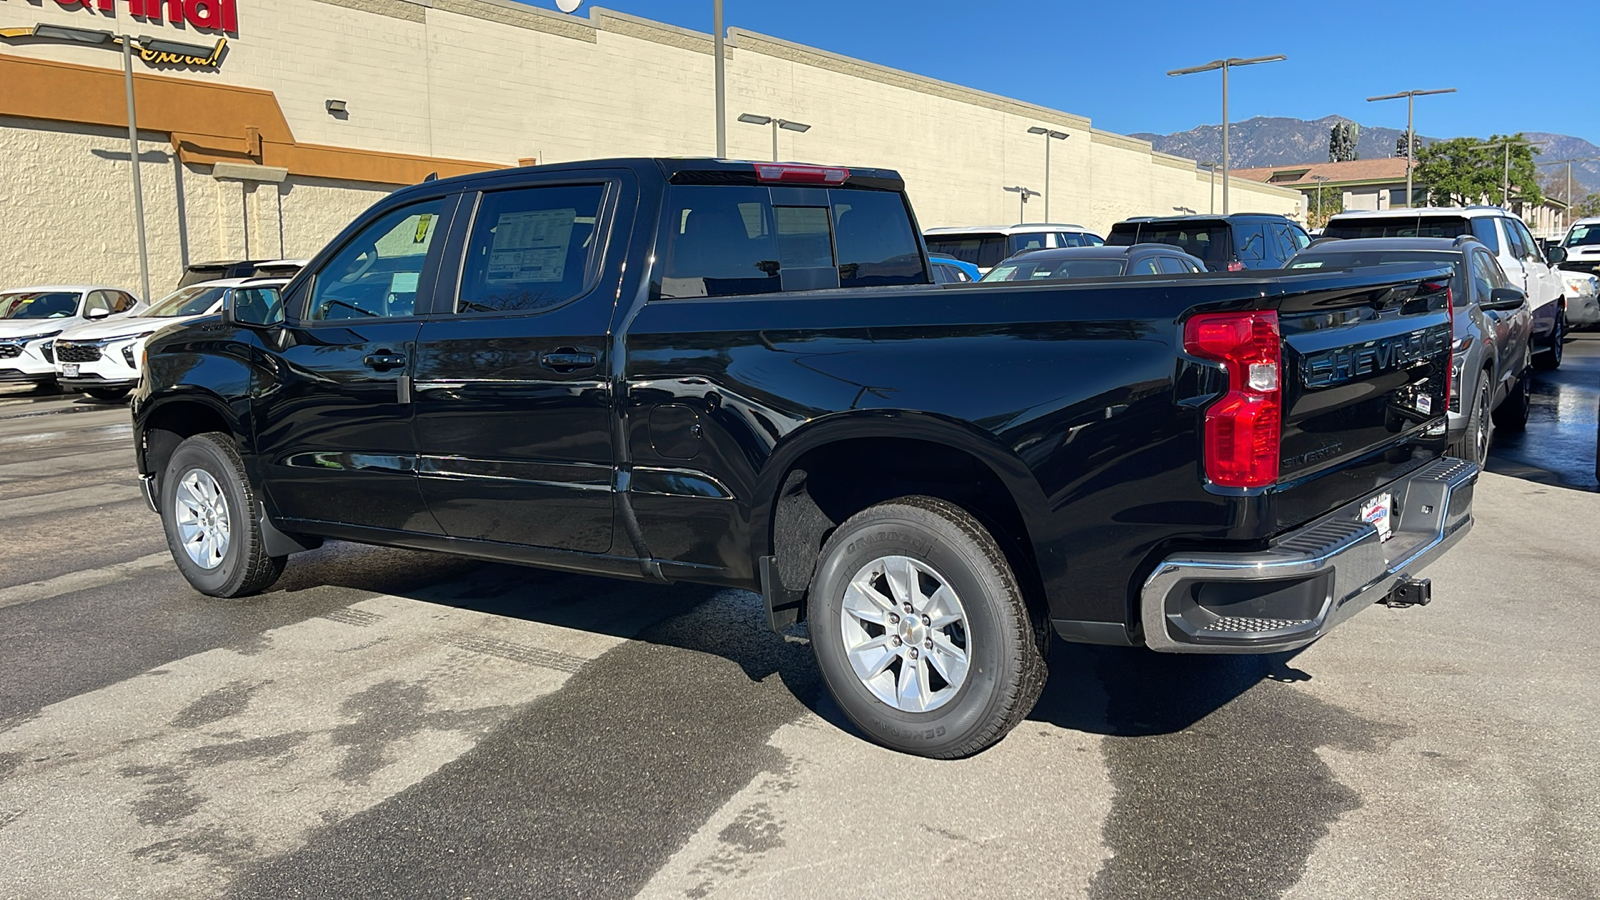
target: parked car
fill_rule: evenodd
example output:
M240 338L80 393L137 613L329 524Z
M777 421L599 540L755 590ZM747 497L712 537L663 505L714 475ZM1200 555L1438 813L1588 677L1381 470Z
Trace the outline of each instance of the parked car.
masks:
M970 263L948 256L930 253L929 260L934 278L936 283L949 284L971 283L981 279L982 274L978 267Z
M1080 225L1070 224L1026 223L1012 226L970 227L947 227L928 229L923 236L929 253L952 257L974 265L983 274L1002 260L1019 252L1037 249L1104 245L1104 239Z
M1600 218L1584 218L1574 222L1558 245L1546 252L1551 262L1557 264L1566 287L1567 304L1566 315L1570 325L1600 325Z
M1469 530L1476 465L1445 457L1451 325L1445 264L1159 280L1131 278L1070 283L934 285L899 174L886 170L687 159L629 159L509 169L415 184L378 200L283 289L239 287L218 319L165 329L148 339L148 368L132 398L136 465L180 573L205 595L241 596L270 586L291 554L330 537L656 582L686 581L757 590L774 629L805 619L823 683L863 735L909 753L951 758L982 751L1024 719L1041 691L1050 630L1076 641L1199 653L1269 653L1303 647L1371 602L1425 603L1419 570Z
M306 259L268 259L264 260L222 260L188 264L178 283L178 287L185 287L201 283L243 278L291 278L305 263Z
M1192 274L1205 272L1204 263L1175 247L1157 244L1145 244L1132 247L1105 246L1026 251L1009 258L996 266L983 278L984 282L1057 280L1071 278L1114 277L1127 275Z
M56 378L52 345L55 337L69 326L82 321L126 316L142 309L144 305L129 291L102 285L46 285L0 291L0 383L53 384Z
M56 379L63 387L84 392L98 399L113 401L123 399L137 383L140 377L142 352L146 339L164 327L217 313L231 290L240 285L282 286L287 279L241 279L205 282L180 288L143 311L132 315L84 322L69 327L56 337L54 344Z
M1330 217L1324 236L1342 238L1415 237L1453 238L1464 235L1474 236L1494 254L1512 285L1521 288L1528 296L1534 318L1535 368L1556 369L1562 363L1563 345L1568 329L1564 281L1554 266L1549 264L1521 219L1497 206L1460 207L1348 212Z
M1118 246L1151 243L1172 245L1201 260L1211 271L1235 271L1282 268L1290 257L1310 243L1309 235L1298 224L1281 215L1250 213L1228 215L1197 215L1131 218L1115 224L1107 238L1107 244Z
M1448 425L1453 455L1481 465L1486 461L1495 426L1516 432L1525 429L1529 413L1529 370L1532 364L1532 315L1524 293L1512 285L1487 246L1470 235L1456 238L1379 238L1319 241L1290 259L1289 269L1354 269L1368 266L1439 262L1452 266L1453 356Z

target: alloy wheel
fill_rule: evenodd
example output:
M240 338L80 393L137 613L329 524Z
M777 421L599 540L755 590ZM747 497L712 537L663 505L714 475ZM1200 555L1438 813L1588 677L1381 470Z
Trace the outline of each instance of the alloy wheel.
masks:
M182 475L178 482L174 498L174 518L183 548L193 562L204 569L214 569L223 562L231 540L231 524L226 496L216 479L204 469L193 468Z
M848 659L861 684L881 701L900 711L918 713L936 709L953 699L967 679L970 656L967 613L947 578L923 562L899 555L873 559L857 571L846 586L840 612L843 644Z

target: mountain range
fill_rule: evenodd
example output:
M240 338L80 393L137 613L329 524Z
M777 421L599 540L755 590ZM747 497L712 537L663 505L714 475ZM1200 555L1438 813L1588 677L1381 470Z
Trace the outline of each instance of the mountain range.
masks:
M1333 124L1348 120L1336 115L1313 120L1282 117L1257 117L1233 124L1230 130L1230 164L1234 169L1327 162L1329 133ZM1221 158L1221 126L1203 125L1190 130L1169 134L1137 133L1131 136L1150 141L1157 151L1202 161ZM1573 136L1527 131L1525 138L1543 143L1535 152L1536 161L1600 156L1600 146ZM1360 126L1357 144L1358 158L1367 159L1391 157L1404 130L1379 127ZM1573 192L1579 198L1590 192L1600 191L1600 159L1572 164ZM1565 180L1565 165L1543 166L1541 173ZM1418 134L1418 143L1424 145L1437 139Z

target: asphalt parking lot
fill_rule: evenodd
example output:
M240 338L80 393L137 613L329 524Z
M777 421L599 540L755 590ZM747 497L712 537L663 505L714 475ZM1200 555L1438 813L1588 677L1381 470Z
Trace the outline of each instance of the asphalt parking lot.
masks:
M1600 630L1594 444L1600 389L1600 334L1572 342L1564 368L1537 383L1529 432L1502 440L1477 492L1475 531L1431 570L1435 603L1411 610L1370 609L1304 652L1263 657L1180 657L1056 644L1047 692L1030 718L993 751L955 763L892 754L858 738L822 694L803 634L771 635L752 594L693 586L652 587L336 543L296 558L271 592L245 601L210 601L191 592L170 563L158 523L137 495L125 408L58 397L0 394L0 869L0 897L622 897L1577 898L1600 897L1599 662L1589 636Z

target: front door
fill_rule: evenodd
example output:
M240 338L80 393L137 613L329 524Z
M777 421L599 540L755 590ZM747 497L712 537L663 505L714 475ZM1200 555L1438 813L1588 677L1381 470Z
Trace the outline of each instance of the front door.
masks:
M418 489L409 377L416 351L416 341L440 251L441 220L455 198L434 198L390 210L359 231L308 280L300 282L284 304L290 318L278 333L269 366L274 379L254 388L259 453L265 461L267 489L281 517L403 531L439 533Z
M538 184L490 191L463 201L461 216L470 220L455 230L450 258L461 260L460 269L441 274L433 316L423 324L416 353L414 385L420 488L445 533L453 537L589 553L605 553L612 548L614 472L611 393L607 377L608 335L616 297L617 260L626 248L605 248L609 214L625 181Z

